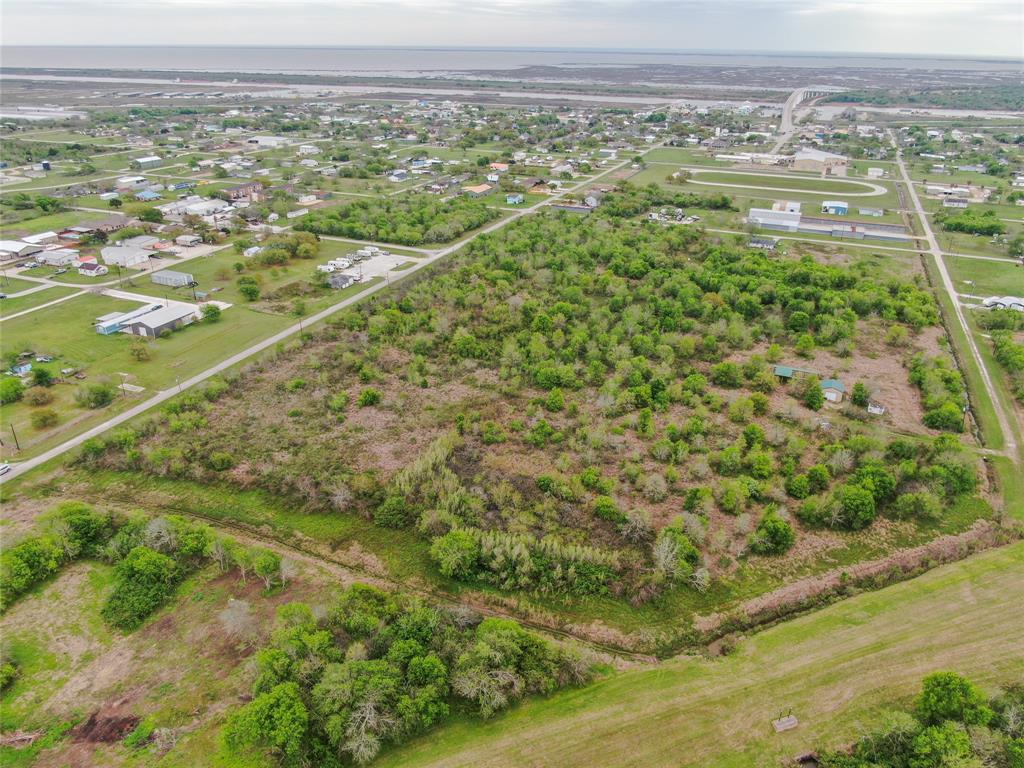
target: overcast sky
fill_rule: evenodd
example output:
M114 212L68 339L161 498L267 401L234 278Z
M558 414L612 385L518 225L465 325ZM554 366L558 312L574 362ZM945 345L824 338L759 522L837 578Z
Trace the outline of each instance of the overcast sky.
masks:
M516 46L862 52L1024 57L1024 0L1 0L3 45L127 45L138 44Z

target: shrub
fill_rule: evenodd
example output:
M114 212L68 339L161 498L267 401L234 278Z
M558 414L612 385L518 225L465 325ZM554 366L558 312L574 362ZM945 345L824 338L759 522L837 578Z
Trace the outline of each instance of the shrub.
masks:
M212 303L206 303L202 305L201 313L203 322L211 324L221 321L222 313L220 307Z
M396 494L390 496L374 510L373 515L374 522L382 527L393 528L404 528L412 521L413 511L408 505L404 496Z
M431 545L430 552L431 558L437 563L441 573L447 577L463 580L472 578L478 569L481 552L480 547L475 537L466 531L455 529L444 535L434 539Z
M111 385L107 383L97 382L80 387L75 395L75 401L81 407L91 409L96 409L104 407L113 402L116 392L115 388Z
M113 591L100 612L105 620L113 626L126 631L134 630L155 610L163 604L172 593L181 576L180 568L171 557L144 546L136 546L115 567L115 583Z
M874 520L877 514L875 498L871 490L855 484L847 484L842 486L837 490L835 499L839 506L839 522L842 527L853 530L859 530L871 524Z
M235 461L231 454L224 452L215 452L209 456L208 466L215 471L224 471L230 469L235 465Z
M373 388L365 388L360 393L357 399L357 405L360 407L364 407L375 406L381 402L382 396L380 392Z
M24 393L24 387L20 379L7 377L0 380L0 404L7 404L15 402L21 399Z
M784 520L773 510L765 513L751 537L749 542L751 550L761 555L773 555L782 554L792 547L795 542L795 534L790 524Z
M38 406L42 406L50 404L54 399L54 395L49 390L44 388L34 387L26 391L23 398L29 405Z
M41 430L55 426L58 422L58 415L55 410L48 408L33 411L30 417L31 423L34 429Z
M609 496L603 495L595 498L592 507L594 514L600 518L613 523L624 523L626 520L626 516L619 508L615 501Z

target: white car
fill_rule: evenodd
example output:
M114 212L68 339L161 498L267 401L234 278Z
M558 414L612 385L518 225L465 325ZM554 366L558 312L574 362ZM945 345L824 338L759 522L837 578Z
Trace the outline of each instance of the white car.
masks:
M11 470L11 466L7 463L2 463L4 464L0 464L0 476L7 474Z

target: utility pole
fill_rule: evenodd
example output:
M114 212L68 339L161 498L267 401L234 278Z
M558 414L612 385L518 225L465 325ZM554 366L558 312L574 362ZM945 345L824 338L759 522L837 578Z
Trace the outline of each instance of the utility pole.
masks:
M20 452L20 444L16 432L14 428L13 423L9 423L10 429L14 438L16 449Z

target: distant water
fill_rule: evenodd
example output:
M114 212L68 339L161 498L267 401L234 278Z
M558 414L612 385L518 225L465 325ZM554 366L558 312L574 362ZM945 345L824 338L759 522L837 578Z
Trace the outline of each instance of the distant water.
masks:
M988 71L1020 68L1020 62L1009 59L951 58L881 55L724 52L695 51L492 48L331 47L179 46L126 46L122 47L60 46L5 46L0 53L0 64L6 67L77 69L172 70L343 75L442 76L476 70L511 71L531 66L580 67L610 67L654 65L700 66L828 68L839 67Z

